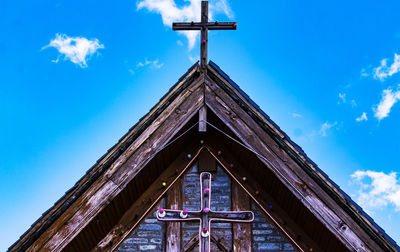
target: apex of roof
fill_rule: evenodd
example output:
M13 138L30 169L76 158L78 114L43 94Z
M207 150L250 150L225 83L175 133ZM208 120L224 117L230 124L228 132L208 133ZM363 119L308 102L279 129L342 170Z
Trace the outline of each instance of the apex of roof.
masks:
M156 119L185 89L190 88L191 84L200 78L209 78L228 94L276 143L279 147L287 153L341 208L377 243L385 250L391 250L391 248L400 251L400 247L396 244L394 240L385 233L362 208L358 205L313 162L297 144L293 142L287 134L281 130L277 124L233 81L216 63L210 60L206 76L201 73L198 62L193 65L170 89L150 111L143 117L112 147L97 161L75 185L34 223L9 249L13 251L23 251L30 247L75 201L88 190L88 189L100 176L106 172L109 168L128 148Z

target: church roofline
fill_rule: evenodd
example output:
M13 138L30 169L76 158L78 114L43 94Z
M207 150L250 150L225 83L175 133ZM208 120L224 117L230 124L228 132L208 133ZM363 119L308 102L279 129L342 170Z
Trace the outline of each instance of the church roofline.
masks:
M216 64L210 60L208 67L208 74L211 78L214 74L218 80L220 79L218 84L236 101L240 103L241 107L247 110L251 116L275 141L278 145L288 153L313 179L317 183L331 196L340 207L378 243L394 248L400 251L400 248L392 238L384 232L384 230L375 223L371 217L367 214L307 156L303 150L295 143L271 119L233 80ZM196 79L200 76L199 62L197 62L179 79L150 111L143 117L111 148L96 162L77 183L33 224L9 249L18 251L27 249L30 245L68 209L93 183L127 148L160 113L187 87ZM220 81L222 79L229 84L229 86Z
M323 170L319 168L317 164L312 161L303 150L302 148L293 141L290 138L246 93L214 62L210 61L208 66L213 69L233 87L237 90L240 95L267 121L274 128L267 129L261 121L262 127L274 135L273 139L284 149L292 154L292 156L297 156L296 160L299 164L329 195L333 196L333 198L358 224L366 224L361 226L364 230L375 238L376 241L382 239L383 238L398 250L400 251L400 248L394 240L356 203L352 200L350 196L346 193L333 181L329 177ZM380 236L365 226L365 225L375 227L383 237ZM291 148L296 149L295 153ZM313 171L313 167L317 173L317 174ZM352 209L353 206L356 209Z
M85 175L80 178L70 189L35 221L26 232L23 233L18 240L11 245L8 250L24 251L49 227L64 213L66 209L76 201L110 165L114 162L143 131L147 126L153 122L157 115L161 113L169 103L197 78L199 74L199 62L196 62L189 68L159 101L156 105L151 108L148 113L138 120L136 124L130 128L126 134L118 140L118 142L113 146L100 158L96 162L93 166L86 171Z

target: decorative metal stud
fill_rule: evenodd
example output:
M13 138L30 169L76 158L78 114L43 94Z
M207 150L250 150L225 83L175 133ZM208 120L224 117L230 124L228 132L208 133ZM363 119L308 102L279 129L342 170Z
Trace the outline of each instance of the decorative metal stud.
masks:
M201 236L204 237L208 237L209 236L209 232L207 228L205 227L201 229L203 230L202 231Z
M180 217L183 218L187 218L188 216L188 210L187 209L183 209L180 213Z
M162 218L166 216L166 211L162 208L161 207L158 211L158 213L157 213L160 218Z

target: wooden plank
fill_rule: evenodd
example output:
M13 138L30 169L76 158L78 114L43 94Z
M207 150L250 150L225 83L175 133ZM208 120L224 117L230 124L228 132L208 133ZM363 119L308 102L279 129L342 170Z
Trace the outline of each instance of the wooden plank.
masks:
M212 140L209 140L209 145L205 145L222 167L229 167L229 164L234 163L234 168L231 168L227 171L228 175L233 174L232 183L233 185L235 183L235 179L240 181L245 176L249 182L241 185L252 195L256 195L255 191L259 191L259 195L256 197L250 197L258 206L265 206L274 205L274 211L266 212L264 207L260 207L264 212L269 222L275 226L281 231L281 235L287 238L288 241L295 238L299 233L305 238L301 241L296 241L303 251L307 251L311 246L315 249L318 247L295 221L280 207L280 203L275 200L264 188L265 184L258 183L256 178L253 177L258 175L256 174L252 174L238 161L236 157L232 155L229 151L224 151L222 155L217 155L217 150L229 150L227 145L229 144L217 137L213 137ZM323 251L319 249L313 251ZM284 226L284 230L280 229Z
M330 230L351 250L355 248L361 251L369 251L371 246L375 248L379 251L380 247L370 241L364 231L336 204L333 201L308 175L289 157L285 151L279 148L274 140L261 129L248 114L239 107L237 103L230 98L220 87L211 80L206 79L206 105L247 145L255 149L263 156L269 160L259 159L271 168L270 161L277 170L270 168L284 184L291 190L293 194L303 202L326 227ZM346 218L346 223L353 222L353 226L354 230L350 230L353 234L349 236L349 232L345 235L337 229L338 225L342 220L337 216L336 211ZM302 194L302 188L295 183L306 183L310 188ZM318 197L322 197L326 200L331 202L329 207ZM312 198L313 202L311 203L304 199L305 197ZM355 234L359 234L364 238L362 240ZM330 208L335 206L335 212ZM264 141L269 141L266 145ZM356 232L355 230L362 232L360 233ZM318 204L314 203L318 200Z
M208 67L209 73L218 77L234 95L236 99L240 99L240 106L248 107L251 110L247 112L242 111L249 120L245 120L254 131L260 136L260 140L266 142L272 151L286 163L289 168L293 166L293 172L297 174L299 178L304 178L304 182L311 187L312 191L319 195L321 200L326 204L349 226L351 230L358 235L369 248L375 251L382 250L377 243L373 241L363 228L347 213L319 186L315 182L281 147L260 127L256 121L249 116L250 115L258 117L262 121L264 125L271 130L277 139L285 144L302 162L308 166L319 179L325 183L340 197L343 202L347 201L346 197L334 186L328 181L322 173L299 152L280 130L276 128L276 126L264 118L264 116L247 101L238 90L234 88L212 68ZM218 86L210 79L206 77L206 81L214 92L228 96L225 92L220 89L218 90L213 89L213 86ZM231 103L229 100L229 105L236 106L233 110L237 111L239 104L235 102ZM381 233L371 224L368 227L376 233ZM359 215L358 211L354 206L350 206L355 214ZM384 246L394 248L392 244L386 242ZM364 216L360 216L366 223L370 223ZM256 125L254 127L250 125Z
M169 252L181 251L181 222L167 222L166 241L166 251ZM180 178L171 188L167 193L166 208L175 210L182 209L182 183Z
M245 223L233 223L233 252L245 252L252 251L251 224ZM232 207L232 211L245 211L251 209L250 200L249 196L242 190L238 184L232 181L231 186Z
M206 106L202 106L199 111L199 132L206 132L207 130L207 110Z
M201 152L198 159L198 168L200 173L203 172L209 172L213 173L217 172L217 163L216 161L209 152L204 150L204 151Z
M47 223L52 222L49 218L56 217L61 219L61 215L66 211L61 208L68 202L76 199L75 195L85 184L89 183L90 178L93 174L98 172L103 166L113 159L119 149L133 136L138 133L156 112L166 104L173 96L177 94L184 84L190 80L199 70L198 66L194 67L183 76L176 85L154 108L132 129L115 145L112 148L108 153L101 158L93 168L91 168L90 172L81 179L76 187L61 198L51 210L38 220L23 236L10 250L20 249L26 245L24 244L32 244L39 237L35 237L37 233L42 233L43 228L48 229L52 227L47 227Z
M220 237L217 237L217 238L213 235L210 236L211 243L214 243L221 252L229 252L230 250L228 249L228 245L224 243ZM245 252L251 251L252 250L249 250Z
M197 233L195 234L194 234L190 240L184 245L184 247L183 251L186 252L192 251L199 243L199 238L197 237L199 237Z
M123 241L135 228L140 222L158 202L161 198L179 179L185 171L193 165L201 150L201 148L196 151L196 148L200 148L198 144L192 144L184 151L179 156L156 180L125 213L119 221L97 245L92 251L115 251ZM187 158L187 153L195 153L191 159ZM162 188L162 182L166 182L167 186ZM151 197L154 201L147 201Z
M206 27L202 27L201 32L201 57L200 61L201 63L200 65L204 73L207 69L207 65L208 49L208 28ZM208 2L206 1L202 1L201 4L201 23L204 24L208 22Z
M191 117L195 115L202 104L203 98L202 79L200 78L181 93L159 116L111 166L108 170L97 179L82 197L75 201L67 211L56 221L31 246L28 251L46 250L59 251L64 247L114 198L147 163L142 161L147 159L156 153L158 149L170 140L185 124Z

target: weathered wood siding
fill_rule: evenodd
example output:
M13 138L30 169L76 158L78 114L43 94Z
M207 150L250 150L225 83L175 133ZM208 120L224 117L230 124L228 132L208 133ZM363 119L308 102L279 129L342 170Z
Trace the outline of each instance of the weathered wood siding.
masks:
M262 211L256 206L239 186L231 182L231 178L219 167L213 175L212 186L212 209L221 211L238 210L247 210L251 209L255 214L255 223L249 224L212 223L212 230L213 239L212 247L212 251L230 251L247 252L252 251L256 252L273 251L294 251L292 245L281 235L276 227L268 222ZM185 248L189 247L198 235L198 223L196 222L179 224L175 223L173 225L157 221L155 214L156 210L161 206L168 206L176 209L183 205L183 208L194 210L199 210L200 196L199 174L198 167L196 165L186 173L180 182L173 186L167 194L166 199L162 200L136 228L121 245L118 249L119 252L150 251L150 252L161 251L181 251L180 247ZM195 246L190 251L197 251L199 246ZM171 231L166 227L170 225ZM177 233L172 235L172 231ZM176 199L182 197L177 201Z

